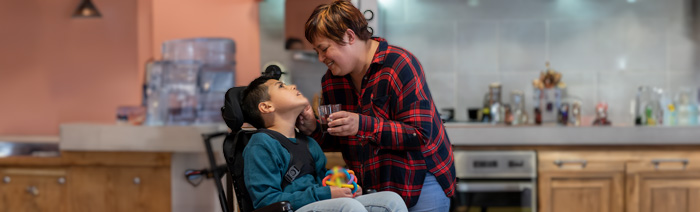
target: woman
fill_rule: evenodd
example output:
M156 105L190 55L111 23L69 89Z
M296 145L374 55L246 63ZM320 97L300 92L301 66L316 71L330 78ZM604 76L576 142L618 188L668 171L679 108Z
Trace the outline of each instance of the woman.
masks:
M305 36L318 54L319 60L327 65L328 69L322 80L323 104L342 104L342 111L330 114L327 133L322 132L310 108L304 111L297 122L297 127L303 132L316 138L325 150L337 150L341 151L348 167L356 172L361 186L382 191L387 190L396 192L402 196L410 211L449 211L450 198L455 190L454 162L451 146L427 85L422 67L416 58L409 51L388 44L385 39L376 37L372 38L362 13L347 1L340 0L329 4L320 5L315 9L305 25Z

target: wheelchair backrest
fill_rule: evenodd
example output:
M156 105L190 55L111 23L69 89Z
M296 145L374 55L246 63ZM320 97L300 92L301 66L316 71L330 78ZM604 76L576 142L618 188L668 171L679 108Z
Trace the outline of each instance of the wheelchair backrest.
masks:
M245 186L244 173L244 168L243 151L249 140L255 131L247 130L238 130L240 131L228 135L225 139L223 145L223 151L227 166L233 182L233 186L240 211L244 212L253 211L254 207L249 194Z
M235 87L231 88L226 92L224 106L221 108L222 116L227 125L232 131L225 139L223 143L223 151L229 173L231 175L233 186L240 211L244 212L253 211L254 207L247 190L245 186L243 167L244 163L243 158L243 151L254 131L240 129L245 121L240 105L242 101L242 94L246 87Z

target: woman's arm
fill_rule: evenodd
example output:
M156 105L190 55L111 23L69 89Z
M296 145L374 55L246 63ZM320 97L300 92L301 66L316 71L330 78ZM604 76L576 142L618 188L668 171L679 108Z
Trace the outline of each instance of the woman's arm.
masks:
M383 102L384 107L378 109L378 113L384 112L386 117L392 117L392 120L384 118L352 113L337 113L330 116L334 121L329 123L329 127L336 126L338 127L329 131L332 135L341 136L355 135L386 149L399 150L420 150L422 145L434 145L435 138L438 134L440 121L437 116L434 104L428 91L422 69L416 59L407 54L404 58L395 60L397 64L390 64L382 69L383 74L374 81L387 80L386 92L387 96L381 97L371 97Z

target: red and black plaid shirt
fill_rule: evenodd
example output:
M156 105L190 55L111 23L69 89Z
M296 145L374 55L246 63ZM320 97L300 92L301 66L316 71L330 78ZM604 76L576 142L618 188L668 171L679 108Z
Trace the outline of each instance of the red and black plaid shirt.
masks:
M448 197L454 194L456 178L452 148L426 82L423 70L417 59L408 51L398 47L389 45L384 38L372 38L380 43L368 71L363 79L360 91L356 90L349 75L343 76L334 76L328 70L322 79L322 87L324 104L342 104L342 110L359 113L359 129L356 136L338 137L322 134L318 129L312 134L325 150L341 151L349 169L354 170L362 187L382 191L387 190L396 192L403 197L409 208L415 205L421 192L427 170L434 175Z

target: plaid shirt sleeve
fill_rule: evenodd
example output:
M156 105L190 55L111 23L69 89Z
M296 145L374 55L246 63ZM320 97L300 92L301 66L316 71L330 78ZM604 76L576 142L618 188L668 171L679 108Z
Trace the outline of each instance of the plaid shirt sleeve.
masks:
M321 130L321 124L319 120L317 118L316 123L316 128L309 136L315 139L319 144L325 152L340 152L340 147L337 145L332 145L334 144L338 144L337 137L333 136L328 136L324 134Z

